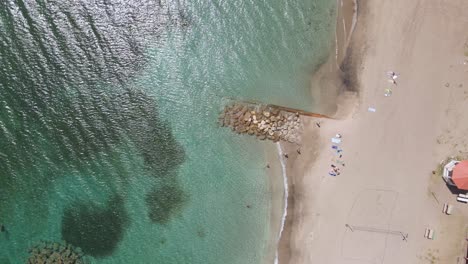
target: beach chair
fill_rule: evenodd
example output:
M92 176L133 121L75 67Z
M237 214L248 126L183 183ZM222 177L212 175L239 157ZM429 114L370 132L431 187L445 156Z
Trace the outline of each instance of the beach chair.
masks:
M331 142L337 144L339 144L343 141L339 138L333 137L331 140Z
M446 213L447 215L451 215L453 211L453 206L449 204L447 207Z
M428 239L429 239L433 240L434 238L434 230L429 228L426 228L425 231L424 237Z

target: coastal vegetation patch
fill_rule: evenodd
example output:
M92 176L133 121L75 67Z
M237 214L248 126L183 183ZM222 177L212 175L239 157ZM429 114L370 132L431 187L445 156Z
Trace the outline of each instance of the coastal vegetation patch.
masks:
M105 207L92 203L77 203L65 210L62 220L62 238L66 241L81 248L84 253L96 257L101 257L111 255L123 238L124 232L130 223L129 218L124 206L124 202L122 197L116 195L110 199Z

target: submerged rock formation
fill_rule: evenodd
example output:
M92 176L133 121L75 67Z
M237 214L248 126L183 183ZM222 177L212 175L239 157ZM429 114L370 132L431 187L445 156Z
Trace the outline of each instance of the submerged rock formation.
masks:
M119 244L123 239L126 230L129 226L130 222L130 218L125 206L124 198L120 195L116 194L111 196L105 205L93 202L76 201L64 209L62 220L61 234L63 239L68 242L80 247L87 256L100 257L110 256L117 248Z
M88 263L83 258L83 253L80 248L71 245L63 241L62 243L50 242L43 241L29 249L30 256L25 263L30 264L81 264Z
M218 120L220 125L223 127L229 127L235 132L239 134L245 134L254 135L261 140L269 139L275 142L284 141L295 143L300 142L300 134L302 129L302 125L299 113L284 111L278 107L274 106L257 105L244 103L234 103L226 106L220 115Z

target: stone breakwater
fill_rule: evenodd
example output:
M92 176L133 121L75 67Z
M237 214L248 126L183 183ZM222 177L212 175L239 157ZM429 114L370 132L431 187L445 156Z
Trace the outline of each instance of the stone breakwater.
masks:
M59 243L49 242L43 241L35 246L29 249L30 256L26 263L31 264L57 264L61 263L66 264L84 264L88 262L83 259L83 253L80 248L71 246L72 245L65 242Z
M269 139L275 142L284 141L295 143L299 142L301 137L302 125L299 113L290 112L281 110L279 107L238 103L226 105L218 119L220 126L230 128L235 132L239 134L247 134L255 136L261 140Z

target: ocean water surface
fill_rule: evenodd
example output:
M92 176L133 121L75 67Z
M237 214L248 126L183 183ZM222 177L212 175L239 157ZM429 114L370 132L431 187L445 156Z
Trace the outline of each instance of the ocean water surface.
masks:
M0 1L0 221L7 231L0 233L0 263L24 263L29 256L28 249L42 241L67 242L82 249L89 263L269 263L273 261L279 219L272 219L282 208L272 202L272 197L281 195L270 188L272 181L283 182L279 175L272 175L265 168L267 151L276 151L273 144L234 134L216 125L217 115L224 104L233 98L255 100L307 109L312 107L314 99L310 97L309 76L326 58L334 28L336 3L327 0L154 1L103 0L89 1L31 1Z

